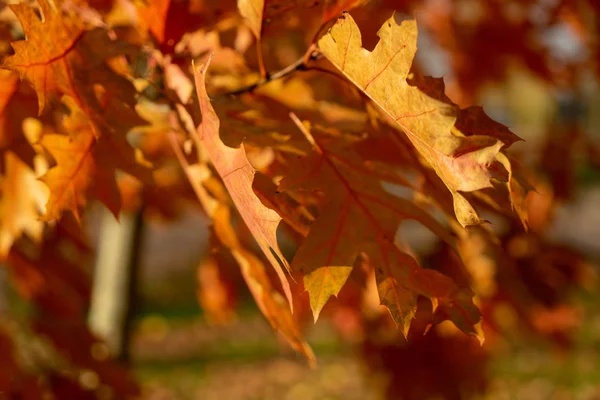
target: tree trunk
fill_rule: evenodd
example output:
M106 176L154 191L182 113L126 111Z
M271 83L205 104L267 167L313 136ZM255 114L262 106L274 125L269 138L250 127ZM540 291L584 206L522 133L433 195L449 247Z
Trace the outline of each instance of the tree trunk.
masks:
M142 215L142 210L135 213L121 213L119 223L108 210L103 208L102 223L98 244L91 299L91 303L88 320L91 331L106 342L112 355L124 361L129 361L129 333L133 314L135 309L138 255L141 241Z

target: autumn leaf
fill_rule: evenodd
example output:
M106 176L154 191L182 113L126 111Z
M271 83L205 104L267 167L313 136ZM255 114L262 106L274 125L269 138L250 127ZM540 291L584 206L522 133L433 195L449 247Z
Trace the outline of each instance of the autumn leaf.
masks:
M129 105L133 105L135 91L129 81L109 68L105 60L127 53L131 48L120 44L110 39L107 31L101 28L86 31L86 22L75 9L65 10L62 6L62 1L38 0L43 21L37 14L33 8L26 4L18 4L9 6L22 24L27 39L11 43L16 54L4 59L1 67L18 72L22 79L27 80L34 88L38 96L39 113L46 111L50 103L60 99L62 95L68 95L74 98L80 108L94 107L98 104L92 87L99 83Z
M228 325L237 318L235 310L235 303L231 285L227 282L218 253L214 252L200 263L197 269L197 280L198 284L197 297L200 305L205 315L205 318L210 325Z
M364 252L375 270L378 290L382 304L387 306L396 324L407 334L416 309L417 296L421 295L452 308L464 310L468 317L468 323L458 322L465 331L476 331L472 326L479 323L480 315L470 297L462 295L464 291L459 289L450 278L438 272L420 268L412 257L399 249L394 242L396 234L402 220L411 219L418 221L454 247L454 239L434 218L410 201L387 193L380 184L382 178L347 161L351 156L347 150L335 148L335 143L326 148L325 140L314 134L292 114L293 118L314 148L314 153L297 161L298 165L291 165L287 175L280 184L279 191L323 192L323 204L318 217L311 226L308 235L298 250L292 262L292 270L302 272L315 321L331 296L336 296L347 281L357 257Z
M173 148L192 185L197 196L208 215L214 221L214 232L219 241L232 255L240 267L243 276L259 308L274 330L278 331L294 349L305 356L311 366L316 363L314 354L310 346L303 337L296 320L293 318L289 304L283 296L274 288L262 262L251 252L241 244L233 227L230 216L231 211L226 202L220 201L210 195L204 186L210 175L205 164L197 164L189 166L173 135L171 137Z
M518 165L510 161L508 157L503 154L499 154L498 160L504 165L509 174L509 181L507 187L510 197L510 201L512 209L519 217L523 226L527 230L529 227L529 216L527 210L527 199L530 192L535 191L534 187L531 185L523 175L522 169Z
M264 64L261 46L263 20L263 16L265 7L265 0L238 0L238 8L242 17L246 20L249 27L256 39L257 45L257 53L260 72L262 77L266 77L267 73Z
M97 115L95 119L90 119L67 97L65 101L70 108L70 114L65 117L63 124L64 130L71 133L70 136L56 133L46 134L42 137L41 145L49 151L58 165L50 169L42 179L51 190L44 219L48 221L58 219L64 210L70 210L79 221L80 209L87 204L89 198L98 199L117 217L121 206L121 199L115 176L117 170L121 170L146 181L152 180L149 171L137 163L134 150L126 141L125 135L129 129L144 122L133 111L125 112L126 108L121 105L109 106L106 111L106 116ZM99 131L105 132L99 135Z
M39 218L48 199L48 192L46 187L40 182L35 172L12 152L5 152L5 173L0 183L1 196L0 201L0 258L6 257L13 244L22 234L26 234L37 243L41 241L44 224Z
M382 304L388 307L393 318L407 336L411 321L415 315L418 295L425 296L431 300L439 322L448 319L464 332L474 336L483 344L484 336L481 327L481 314L472 301L474 294L469 288L460 288L447 276L434 270L422 268L417 264L413 257L399 250L397 246L388 241L371 242L365 252L369 255L370 261L374 267L378 291Z
M24 162L29 166L33 168L33 160L36 153L29 142L26 138L23 131L23 123L28 118L36 115L37 107L35 96L30 89L28 94L20 85L18 75L12 72L4 70L0 70L0 172L4 170L4 159L3 155L8 150L15 154Z
M265 4L264 0L238 0L238 7L239 11L242 16L246 21L250 29L258 41L260 40L262 31L262 23Z
M153 0L151 1L140 1L136 4L138 11L140 26L140 30L142 31L149 30L159 43L163 43L165 39L166 22L168 11L172 0Z
M278 246L276 234L281 218L275 211L265 207L254 193L252 187L255 171L247 159L243 145L236 149L228 147L222 142L219 136L219 130L220 122L212 106L205 87L205 81L206 73L209 63L195 69L195 83L200 105L202 121L198 129L198 135L205 147L212 163L223 180L228 191L237 209L265 255L277 273L291 308L292 300L290 286L285 273L289 269L289 265Z
M398 25L394 16L385 22L378 33L380 41L372 52L362 47L360 30L350 15L346 12L318 43L321 52L355 85L381 108L388 118L398 125L421 155L442 180L453 195L456 217L463 226L477 224L481 222L475 209L461 193L492 187L491 179L508 182L508 173L498 158L500 151L519 139L515 135L495 128L481 129L485 125L473 122L472 113L479 110L462 111L439 92L439 87L423 90L411 85L407 81L416 50L417 30L415 21L404 21ZM466 132L461 132L461 128L465 129L474 128Z
M594 180L600 154L587 127L593 82L599 76L598 0L546 2L541 16L538 1L480 1L468 12L455 1L379 0L11 0L0 0L0 271L5 268L11 288L34 313L6 324L0 315L0 398L133 398L163 390L155 385L137 385L108 348L86 328L86 311L97 298L89 281L94 255L81 223L91 202L103 203L114 213L137 212L142 224L172 223L197 203L212 222L205 260L189 278L199 286L198 298L208 322L227 323L234 315L233 279L243 279L263 318L284 341L314 365L315 356L304 333L308 315L327 316L343 337L360 341L367 374L385 378L381 390L388 398L485 397L490 377L484 367L495 355L467 335L483 340L482 324L494 339L535 335L568 350L582 315L570 294L595 286L593 271L580 253L552 239L561 195L572 193L582 178ZM506 151L519 139L508 127L493 120L487 113L502 115L533 138L551 131L541 163L534 140L519 154ZM399 21L414 14L427 26L427 46L444 50L443 60L416 57L417 27L415 21ZM575 44L566 50L543 39L549 31L564 39L566 25ZM445 79L424 76L422 72L441 68L449 70ZM189 68L193 60L205 59L213 52L209 67ZM582 240L591 217L576 226ZM534 181L542 193L536 194L526 180ZM125 362L132 349L122 346ZM484 215L495 225L480 224Z
M233 254L241 268L242 274L261 311L267 318L273 328L282 334L284 338L288 341L294 350L305 356L310 366L314 367L316 364L315 356L311 348L305 340L290 310L286 300L280 293L273 288L268 278L264 266L257 257L250 253L234 249Z
M229 249L239 265L243 276L259 308L274 329L282 334L283 336L294 349L305 356L311 366L314 366L316 361L312 349L304 339L285 299L273 286L260 259L241 245L231 224L229 216L229 209L221 205L216 208L212 216L216 234L223 245Z

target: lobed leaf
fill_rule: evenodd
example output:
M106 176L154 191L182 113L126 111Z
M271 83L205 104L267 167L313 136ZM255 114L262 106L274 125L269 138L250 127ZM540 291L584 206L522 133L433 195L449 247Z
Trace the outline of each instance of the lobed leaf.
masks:
M63 9L61 0L38 0L42 17L41 19L32 7L26 4L17 4L9 6L22 24L26 39L10 43L16 53L4 59L1 67L18 72L22 79L27 80L34 88L38 96L39 114L47 111L49 105L64 95L68 95L75 99L80 108L99 107L93 89L94 84L100 84L110 91L113 96L118 96L129 105L133 105L135 92L131 83L106 65L105 60L127 53L130 48L110 39L107 31L101 28L88 30L85 18L75 9L68 11Z
M206 91L205 82L206 73L209 63L195 69L195 81L202 117L202 121L198 128L198 135L205 146L209 157L223 181L235 205L258 244L278 275L291 308L292 304L292 297L289 283L286 276L285 271L289 271L289 265L282 253L277 242L276 234L278 225L282 219L274 210L265 207L253 191L252 187L255 171L247 159L243 144L237 149L226 146L219 137L220 121L216 114Z
M383 110L391 120L401 128L416 149L442 180L453 195L455 214L462 226L477 224L481 222L474 208L461 193L492 187L491 179L508 182L508 173L499 159L500 151L519 139L504 127L488 118L480 109L474 108L462 111L443 94L443 84L438 80L424 80L429 87L416 87L408 82L410 69L417 49L417 27L415 21L404 21L399 25L393 16L384 23L378 33L380 40L372 52L363 48L360 30L350 15L345 12L328 33L319 40L318 44L321 51L345 76Z
M117 169L128 173L146 182L151 180L150 171L137 163L134 150L126 141L125 134L130 128L145 122L132 111L110 102L106 112L106 117L94 114L89 118L70 98L65 98L66 103L71 109L70 114L64 119L63 127L71 136L60 134L46 134L42 137L41 145L48 150L55 159L57 165L49 170L42 178L50 190L50 197L47 204L44 219L48 221L58 219L64 210L70 210L79 221L79 210L87 204L87 200L90 195L104 203L117 218L121 205L121 199L115 176Z
M468 334L478 330L474 327L481 319L479 312L472 302L472 293L459 289L450 278L436 271L422 269L411 256L401 251L393 241L402 220L413 219L422 223L452 246L455 241L436 220L410 201L390 194L383 190L378 179L374 179L362 168L358 168L324 145L320 137L313 134L292 114L298 125L315 149L313 154L299 159L297 165L290 166L288 174L279 185L279 191L323 192L323 203L318 217L312 225L306 238L299 248L292 262L292 269L303 273L305 287L309 294L310 303L315 321L331 296L336 296L347 281L358 255L365 252L375 271L378 291L382 304L387 306L394 320L406 336L415 313L418 295L423 295L444 306L465 311L447 315Z

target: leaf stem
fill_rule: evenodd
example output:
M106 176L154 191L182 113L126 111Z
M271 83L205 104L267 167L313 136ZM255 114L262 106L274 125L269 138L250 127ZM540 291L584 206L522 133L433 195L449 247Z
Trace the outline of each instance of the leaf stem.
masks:
M260 74L262 79L266 79L270 76L265 66L262 48L262 41L258 38L256 44L257 52L257 56L259 67Z

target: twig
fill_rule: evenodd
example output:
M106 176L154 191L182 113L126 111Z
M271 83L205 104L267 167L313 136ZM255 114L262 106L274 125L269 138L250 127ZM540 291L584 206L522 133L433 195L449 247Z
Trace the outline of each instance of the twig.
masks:
M310 56L304 55L288 66L266 77L261 79L255 83L230 92L224 93L217 97L223 97L233 95L233 96L248 92L252 92L257 88L275 80L280 79L294 72L308 69L307 62L318 57L319 53L310 48Z

